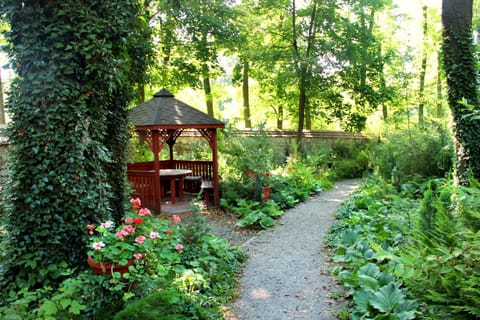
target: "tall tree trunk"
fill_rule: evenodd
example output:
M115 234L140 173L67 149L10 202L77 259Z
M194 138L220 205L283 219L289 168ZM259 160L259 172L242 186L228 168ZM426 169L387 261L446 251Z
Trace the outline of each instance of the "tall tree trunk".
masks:
M441 63L442 57L441 50L439 50L437 54L437 68L436 85L437 97L436 114L436 118L440 118L442 114L442 103L443 99L442 92L442 74Z
M205 62L202 67L203 75L203 83L205 98L207 109L208 116L209 115L213 117L214 115L213 105L213 101L210 82L209 71L208 67Z
M251 122L250 105L249 100L249 64L248 62L244 62L243 66L242 83L243 102L244 114L244 118L245 128L250 128L252 127Z
M427 12L427 7L423 5L423 20L424 18L423 25L423 42L422 61L420 74L419 85L419 98L418 119L419 127L423 129L424 127L424 116L425 100L424 93L425 83L425 79L427 63L427 33L428 29Z
M300 77L299 90L299 98L298 113L297 146L297 152L302 152L303 150L303 134L305 109L306 101L306 85L305 76Z
M283 106L280 105L278 108L277 121L277 129L283 130L283 115L284 111Z
M6 123L5 114L4 104L3 85L2 80L1 67L0 70L0 124L4 124Z
M312 130L312 123L311 114L311 110L310 106L306 104L305 109L305 126L306 130Z
M141 103L145 101L145 85L143 84L139 84L137 88L138 102L139 103Z
M456 152L456 163L455 182L464 185L468 185L470 171L475 179L480 179L480 147L478 137L480 133L478 121L472 118L473 113L479 111L479 101L477 93L477 73L475 53L472 43L472 12L473 0L443 0L442 20L444 28L443 35L443 54L448 90L448 99L453 118L455 146ZM467 107L464 103L468 103L472 107Z
M297 73L299 77L299 94L298 117L297 142L297 152L303 152L303 130L305 122L305 117L307 102L307 80L310 76L310 63L303 60L310 60L313 43L315 39L315 28L317 8L317 2L313 1L313 6L310 18L307 40L307 44L304 57L302 57L298 46L297 36L296 13L295 0L292 0L292 23L293 45L297 58Z
M386 121L387 121L388 117L388 109L387 105L383 104L382 107L382 112L383 120Z

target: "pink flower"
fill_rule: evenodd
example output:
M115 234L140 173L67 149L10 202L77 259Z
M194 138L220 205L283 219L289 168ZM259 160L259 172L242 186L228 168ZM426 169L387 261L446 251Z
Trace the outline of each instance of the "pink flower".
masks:
M129 225L125 225L123 228L123 230L127 232L128 234L132 234L135 233L135 228L133 226Z
M114 226L114 222L109 220L105 222L100 225L100 226L105 228L108 229Z
M176 250L180 250L179 251L184 249L184 246L181 244L177 244L175 247Z
M145 243L143 242L147 239L146 238L145 236L140 236L136 238L135 241L135 242L140 243Z
M152 232L154 231L150 232L150 235L149 235L151 239L159 238L159 233L157 232Z
M129 233L125 230L121 230L117 232L116 231L115 235L118 239L122 239L127 236L128 236Z
M151 215L151 211L147 208L143 208L139 210L139 214L140 216L144 216Z
M138 198L134 198L130 199L130 203L133 205L136 205L141 206L141 199L137 197Z
M92 244L93 249L97 251L104 247L105 247L105 242L104 244L101 240L100 242L96 242Z
M129 223L133 223L135 219L133 218L125 218L125 222Z
M93 224L88 224L87 227L89 231L87 232L91 235L93 235L94 231L93 230L95 229L95 225Z
M173 214L172 219L174 223L179 223L181 220L180 216L176 215L174 215Z
M138 260L143 259L144 255L140 253L136 253L132 255L134 256L134 258Z

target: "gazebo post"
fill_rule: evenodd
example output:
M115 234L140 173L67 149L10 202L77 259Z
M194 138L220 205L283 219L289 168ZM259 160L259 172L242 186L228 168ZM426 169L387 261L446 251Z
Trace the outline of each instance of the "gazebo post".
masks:
M219 175L218 170L218 164L217 137L217 133L216 129L212 129L211 144L212 151L213 171L214 193L214 204L216 207L219 203L219 183L218 179Z
M157 214L161 214L161 193L160 178L160 174L159 157L160 147L159 143L160 137L158 130L152 130L152 150L154 154L154 165L155 179L154 185L155 207L154 209Z

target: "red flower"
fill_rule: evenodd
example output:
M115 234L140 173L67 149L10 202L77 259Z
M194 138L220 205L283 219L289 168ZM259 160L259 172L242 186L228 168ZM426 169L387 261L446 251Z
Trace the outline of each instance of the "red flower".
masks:
M93 235L94 231L93 230L95 229L95 225L93 224L88 224L87 227L89 231L88 233L91 235Z
M165 234L170 235L171 235L172 231L171 233L171 230L167 230L166 229Z
M133 208L135 209L133 210L137 210L141 209L141 206L137 204L134 204Z
M134 224L138 225L143 223L143 219L141 218L135 218L133 221Z

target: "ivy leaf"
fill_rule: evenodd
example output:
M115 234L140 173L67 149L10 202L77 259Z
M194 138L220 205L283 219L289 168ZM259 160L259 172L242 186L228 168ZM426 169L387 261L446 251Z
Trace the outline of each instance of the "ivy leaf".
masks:
M387 313L391 313L400 302L404 302L403 293L399 288L397 288L393 282L392 282L387 285L381 288L375 293L370 301L370 305L381 312Z
M81 311L87 308L86 307L86 306L80 304L78 301L74 300L73 300L69 309L70 313L77 315L80 315Z
M44 314L42 315L48 316L56 314L58 310L56 305L54 302L50 301L45 301L39 310Z

